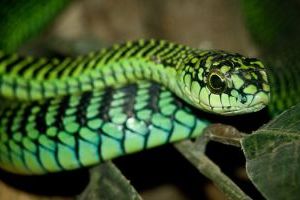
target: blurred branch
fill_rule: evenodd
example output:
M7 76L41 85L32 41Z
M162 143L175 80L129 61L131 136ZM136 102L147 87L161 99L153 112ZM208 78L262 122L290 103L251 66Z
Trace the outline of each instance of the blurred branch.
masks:
M209 126L204 132L203 136L197 139L197 141L193 143L192 141L188 140L180 142L175 144L176 149L191 163L192 163L194 167L198 169L198 171L208 178L230 199L252 199L244 193L229 177L224 174L216 164L205 155L205 149L206 145L209 140L213 140L218 141L222 143L229 144L236 146L239 146L240 139L243 135L234 128L230 126L218 124L214 124Z
M232 145L232 146L241 147L241 141L246 134L241 132L234 127L233 126L221 124L217 123L218 124L213 124L208 126L204 131L203 136L207 138L206 140L210 141L214 141L219 142L223 144ZM204 139L200 137L199 139L201 140Z

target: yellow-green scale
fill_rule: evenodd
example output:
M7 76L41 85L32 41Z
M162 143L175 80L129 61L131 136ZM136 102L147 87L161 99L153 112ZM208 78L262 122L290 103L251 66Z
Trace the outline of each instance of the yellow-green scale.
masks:
M164 62L175 67L181 56L182 52L186 51L189 48L164 41L148 40L142 40L134 42L130 42L118 45L105 49L98 53L94 53L75 58L55 59L45 59L47 58L34 59L32 66L22 67L32 61L32 57L25 57L12 66L12 71L7 73L0 72L1 79L0 84L1 90L0 92L2 96L26 100L32 100L85 91L93 89L102 89L108 86L122 86L125 84L135 82L140 79L153 80L163 84L168 87L170 79L174 79L174 72L169 71L165 71L165 66L160 62ZM5 66L17 59L17 56L10 56L9 59L3 60L0 64ZM174 52L181 51L176 55L172 56ZM174 90L173 86L169 89Z
M144 136L136 132L134 132L130 130L125 130L125 135L124 146L126 154L127 154L142 150L144 148L145 138Z

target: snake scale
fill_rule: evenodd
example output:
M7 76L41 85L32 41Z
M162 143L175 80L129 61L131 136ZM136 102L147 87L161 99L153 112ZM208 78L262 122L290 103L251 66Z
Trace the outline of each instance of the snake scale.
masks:
M11 49L3 44L0 56L0 92L2 104L0 108L0 167L11 172L23 174L42 174L74 169L99 163L123 155L171 142L199 136L209 122L192 113L193 109L198 109L216 114L229 115L241 114L258 111L267 105L270 100L270 95L277 87L270 87L277 74L267 70L259 60L221 51L207 50L202 50L161 40L139 40L116 45L89 54L76 57L54 58L38 58L8 53ZM57 10L61 9L61 4L57 4ZM15 39L17 45L20 39Z

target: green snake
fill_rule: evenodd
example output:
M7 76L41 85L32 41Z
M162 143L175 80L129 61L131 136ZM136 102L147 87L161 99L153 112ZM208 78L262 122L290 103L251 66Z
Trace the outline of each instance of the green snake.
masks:
M11 49L5 48L0 54L0 92L2 105L0 109L0 167L11 172L23 174L41 174L75 169L96 164L123 155L139 151L167 143L199 136L207 125L207 121L193 114L193 109L199 109L206 112L224 115L243 114L260 110L270 102L270 94L275 88L270 87L270 83L278 77L276 73L267 70L259 60L221 51L197 49L161 40L139 40L115 45L99 51L76 57L54 58L38 58L7 53Z
M189 104L205 111L228 115L252 112L262 109L269 102L269 88L267 76L263 66L257 59L244 57L237 54L231 54L220 51L204 51L163 41L150 40L146 41L141 40L136 42L129 42L83 56L75 58L50 59L1 54L0 61L0 93L8 103L1 109L0 130L0 162L2 167L8 170L20 173L41 173L72 169L93 164L122 155L185 138L194 137L202 132L205 123L192 115L187 107L175 101L170 91ZM143 79L163 85L166 89L158 87L153 83L142 83ZM10 103L15 99L17 103Z

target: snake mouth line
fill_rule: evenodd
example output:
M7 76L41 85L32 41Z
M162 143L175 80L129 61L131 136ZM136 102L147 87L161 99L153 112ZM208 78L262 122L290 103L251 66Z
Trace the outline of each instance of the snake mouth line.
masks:
M267 104L262 103L256 103L258 104L247 106L249 107L231 106L230 105L230 109L227 108L223 106L221 107L213 107L209 105L205 104L202 104L204 107L209 108L210 111L217 114L224 115L232 115L243 114L255 112L262 110L266 105Z
M263 109L266 105L264 104L256 104L256 105L249 107L240 108L240 107L236 109L230 111L226 111L222 114L226 115L229 115L244 114L248 113L257 112Z

